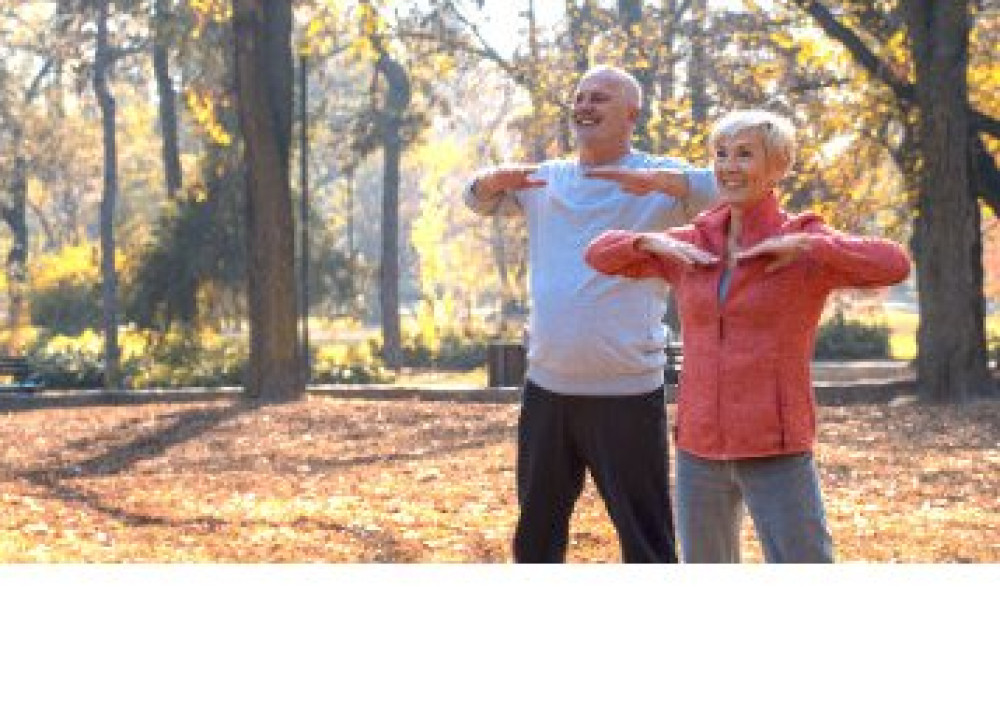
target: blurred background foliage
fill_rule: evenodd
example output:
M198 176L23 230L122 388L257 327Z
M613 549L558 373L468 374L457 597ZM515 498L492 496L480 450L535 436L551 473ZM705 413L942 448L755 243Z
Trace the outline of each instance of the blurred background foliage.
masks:
M482 366L491 340L520 340L527 312L525 235L521 221L477 218L461 202L461 190L476 168L505 160L530 161L563 155L572 147L566 121L571 90L582 69L600 62L627 65L646 87L648 107L635 146L705 164L707 125L734 107L765 105L794 115L802 145L798 166L781 191L789 209L815 209L839 229L907 241L913 225L913 196L900 146L907 119L840 45L825 37L796 2L532 0L300 0L295 3L295 48L307 62L305 120L297 120L292 173L296 199L302 195L300 136L307 136L308 200L297 205L299 224L308 223L308 250L299 246L312 382L393 382L401 373L385 369L380 331L381 150L388 85L376 66L380 50L391 53L407 72L413 98L402 125L399 308L404 368L465 372ZM217 0L134 0L112 3L116 57L111 80L118 105L119 201L115 222L124 383L128 388L239 385L247 354L243 160L236 131L228 2ZM97 232L102 146L94 96L89 92L94 36L88 3L28 1L0 8L0 247L8 256L0 275L0 341L6 353L32 356L53 387L101 386L101 278ZM915 357L917 305L912 283L874 300L837 299L819 335L817 357ZM985 113L1000 115L1000 18L988 2L975 10L969 80L973 101ZM893 66L910 71L898 9L891 2L872 8L830 2ZM988 334L1000 347L1000 227L984 207L983 261ZM175 126L160 110L171 92L176 98ZM1000 155L1000 139L985 140L992 156Z

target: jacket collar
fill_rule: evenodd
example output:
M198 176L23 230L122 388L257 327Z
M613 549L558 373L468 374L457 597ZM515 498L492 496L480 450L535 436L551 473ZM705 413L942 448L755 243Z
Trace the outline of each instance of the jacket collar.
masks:
M786 213L780 208L776 193L772 190L763 198L743 210L743 226L738 243L741 248L749 247L770 236L777 234L787 219ZM731 209L729 205L723 204L701 214L694 221L694 226L707 235L712 244L722 250L728 230Z

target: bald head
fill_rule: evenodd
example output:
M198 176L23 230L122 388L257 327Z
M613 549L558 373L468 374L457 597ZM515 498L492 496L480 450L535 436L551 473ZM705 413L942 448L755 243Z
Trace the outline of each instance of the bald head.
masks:
M600 65L589 70L580 78L574 96L570 123L576 137L578 156L581 163L592 165L600 165L615 162L631 150L631 138L640 113L642 91L638 83L629 73L615 67Z
M588 70L581 76L578 87L593 79L600 79L608 84L618 86L627 104L637 109L641 106L643 98L641 85L633 75L622 69L607 65L595 65Z

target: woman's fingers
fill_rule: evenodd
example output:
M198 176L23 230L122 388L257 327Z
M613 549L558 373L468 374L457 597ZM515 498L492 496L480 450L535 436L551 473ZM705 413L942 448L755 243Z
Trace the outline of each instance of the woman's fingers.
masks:
M765 268L765 272L772 272L793 262L801 253L809 248L810 244L808 236L797 234L774 236L744 250L736 253L736 259L740 261L763 255L770 255L775 257Z

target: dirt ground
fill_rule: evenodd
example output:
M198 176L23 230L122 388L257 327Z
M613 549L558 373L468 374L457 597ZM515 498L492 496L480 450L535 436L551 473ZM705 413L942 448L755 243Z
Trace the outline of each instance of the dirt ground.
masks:
M357 400L312 397L290 404L267 406L229 400L168 404L33 409L6 413L0 426L0 562L241 562L396 562L510 562L509 542L516 514L513 465L516 404ZM864 405L822 408L817 452L825 498L839 561L877 562L1000 562L1000 401L950 407ZM619 562L614 532L590 483L573 516L569 562ZM759 563L760 553L747 518L744 560Z

